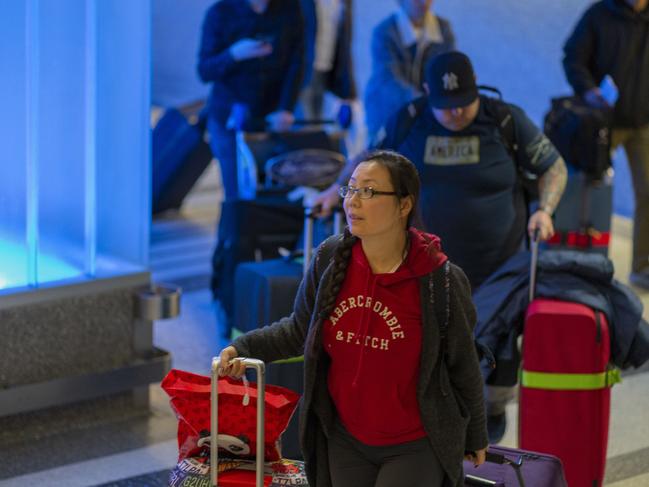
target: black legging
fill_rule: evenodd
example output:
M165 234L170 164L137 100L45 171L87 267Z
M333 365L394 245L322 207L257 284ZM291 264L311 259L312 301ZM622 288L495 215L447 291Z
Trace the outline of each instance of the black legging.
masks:
M358 441L347 432L338 421L328 442L329 462L333 487L441 487L444 479L444 472L427 438L391 446L368 446Z

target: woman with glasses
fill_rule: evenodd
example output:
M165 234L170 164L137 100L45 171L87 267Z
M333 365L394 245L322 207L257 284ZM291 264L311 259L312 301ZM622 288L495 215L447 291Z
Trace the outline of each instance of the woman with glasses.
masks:
M298 291L293 313L270 326L251 331L221 351L222 375L241 376L245 367L236 357L254 357L268 362L304 354L304 393L300 415L300 437L310 487L430 487L463 486L462 459L466 456L477 465L484 462L487 442L481 377L471 331L476 319L468 282L463 272L447 260L437 237L417 230L414 226L420 184L416 168L407 158L387 150L365 153L346 186L340 189L348 225L343 235L331 237L321 244Z

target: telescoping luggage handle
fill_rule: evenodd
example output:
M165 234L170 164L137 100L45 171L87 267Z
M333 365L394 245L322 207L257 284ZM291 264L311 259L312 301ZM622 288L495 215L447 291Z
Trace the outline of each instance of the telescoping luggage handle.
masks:
M321 207L320 205L312 207L305 207L304 237L303 272L305 276L307 273L313 252L313 237L314 221L318 216ZM333 212L334 234L340 234L343 230L342 207L336 207L332 209Z
M257 380L257 421L256 444L256 487L263 487L264 483L264 463L265 423L265 365L263 361L250 358L240 358L247 368L253 368L256 370ZM213 487L218 487L218 378L218 374L220 367L220 358L215 356L212 360L211 379L211 435L210 442L211 446L210 453L210 482Z
M531 249L530 277L529 294L529 300L531 304L535 296L536 285L537 277L538 257L539 251L540 233L538 227L534 232L532 239L530 243Z

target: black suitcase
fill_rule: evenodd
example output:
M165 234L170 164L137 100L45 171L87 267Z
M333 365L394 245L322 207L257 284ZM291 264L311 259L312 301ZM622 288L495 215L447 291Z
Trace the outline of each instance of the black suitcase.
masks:
M206 124L206 115L201 113L195 123L190 123L180 111L172 108L166 110L153 129L152 134L152 213L156 214L171 209L179 209L184 199L212 160L212 154L208 144L204 141L204 135Z
M247 261L260 261L279 257L278 248L282 247L290 251L296 248L302 229L303 209L300 202L290 202L286 196L291 187L286 185L276 185L264 177L267 164L274 161L279 173L285 172L292 173L289 161L300 162L289 155L311 151L320 151L331 154L332 162L338 161L338 170L342 169L344 158L340 161L344 144L342 132L330 132L319 130L299 130L279 133L259 132L237 132L237 158L240 199L223 202L219 224L217 245L213 256L211 286L213 297L221 303L225 320L223 334L227 337L232 327L234 304L234 272L237 264ZM246 176L244 168L252 166L253 171ZM288 156L288 160L282 160L282 156ZM291 177L278 179L290 180Z
M279 248L294 249L299 239L303 224L303 209L300 202L290 202L282 195L267 193L253 200L227 200L222 203L217 243L212 259L212 267L211 288L214 299L219 301L225 315L223 334L229 336L234 313L235 269L239 263L249 261L259 262L279 257Z
M278 259L261 262L246 262L237 266L235 277L235 306L234 321L235 333L246 332L271 323L291 313L297 291L306 267L304 262L308 262L312 253L313 231L313 221L307 209L304 225L304 260ZM267 383L278 385L303 393L303 366L302 357L267 364ZM298 415L294 414L282 438L282 453L284 457L292 459L302 459L298 438ZM332 227L334 232L340 233L342 225L341 213L335 212Z
M581 172L571 170L564 193L554 215L555 235L546 243L548 249L557 250L573 250L598 253L607 256L610 242L610 232L613 202L613 189L611 179L605 177L600 180L596 180Z

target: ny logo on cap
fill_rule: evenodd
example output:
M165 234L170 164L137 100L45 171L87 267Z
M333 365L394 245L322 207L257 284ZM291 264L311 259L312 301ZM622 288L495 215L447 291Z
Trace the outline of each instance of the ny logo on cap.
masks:
M457 76L453 73L449 73L445 73L442 78L444 89L449 91L454 90L459 88L458 80Z

